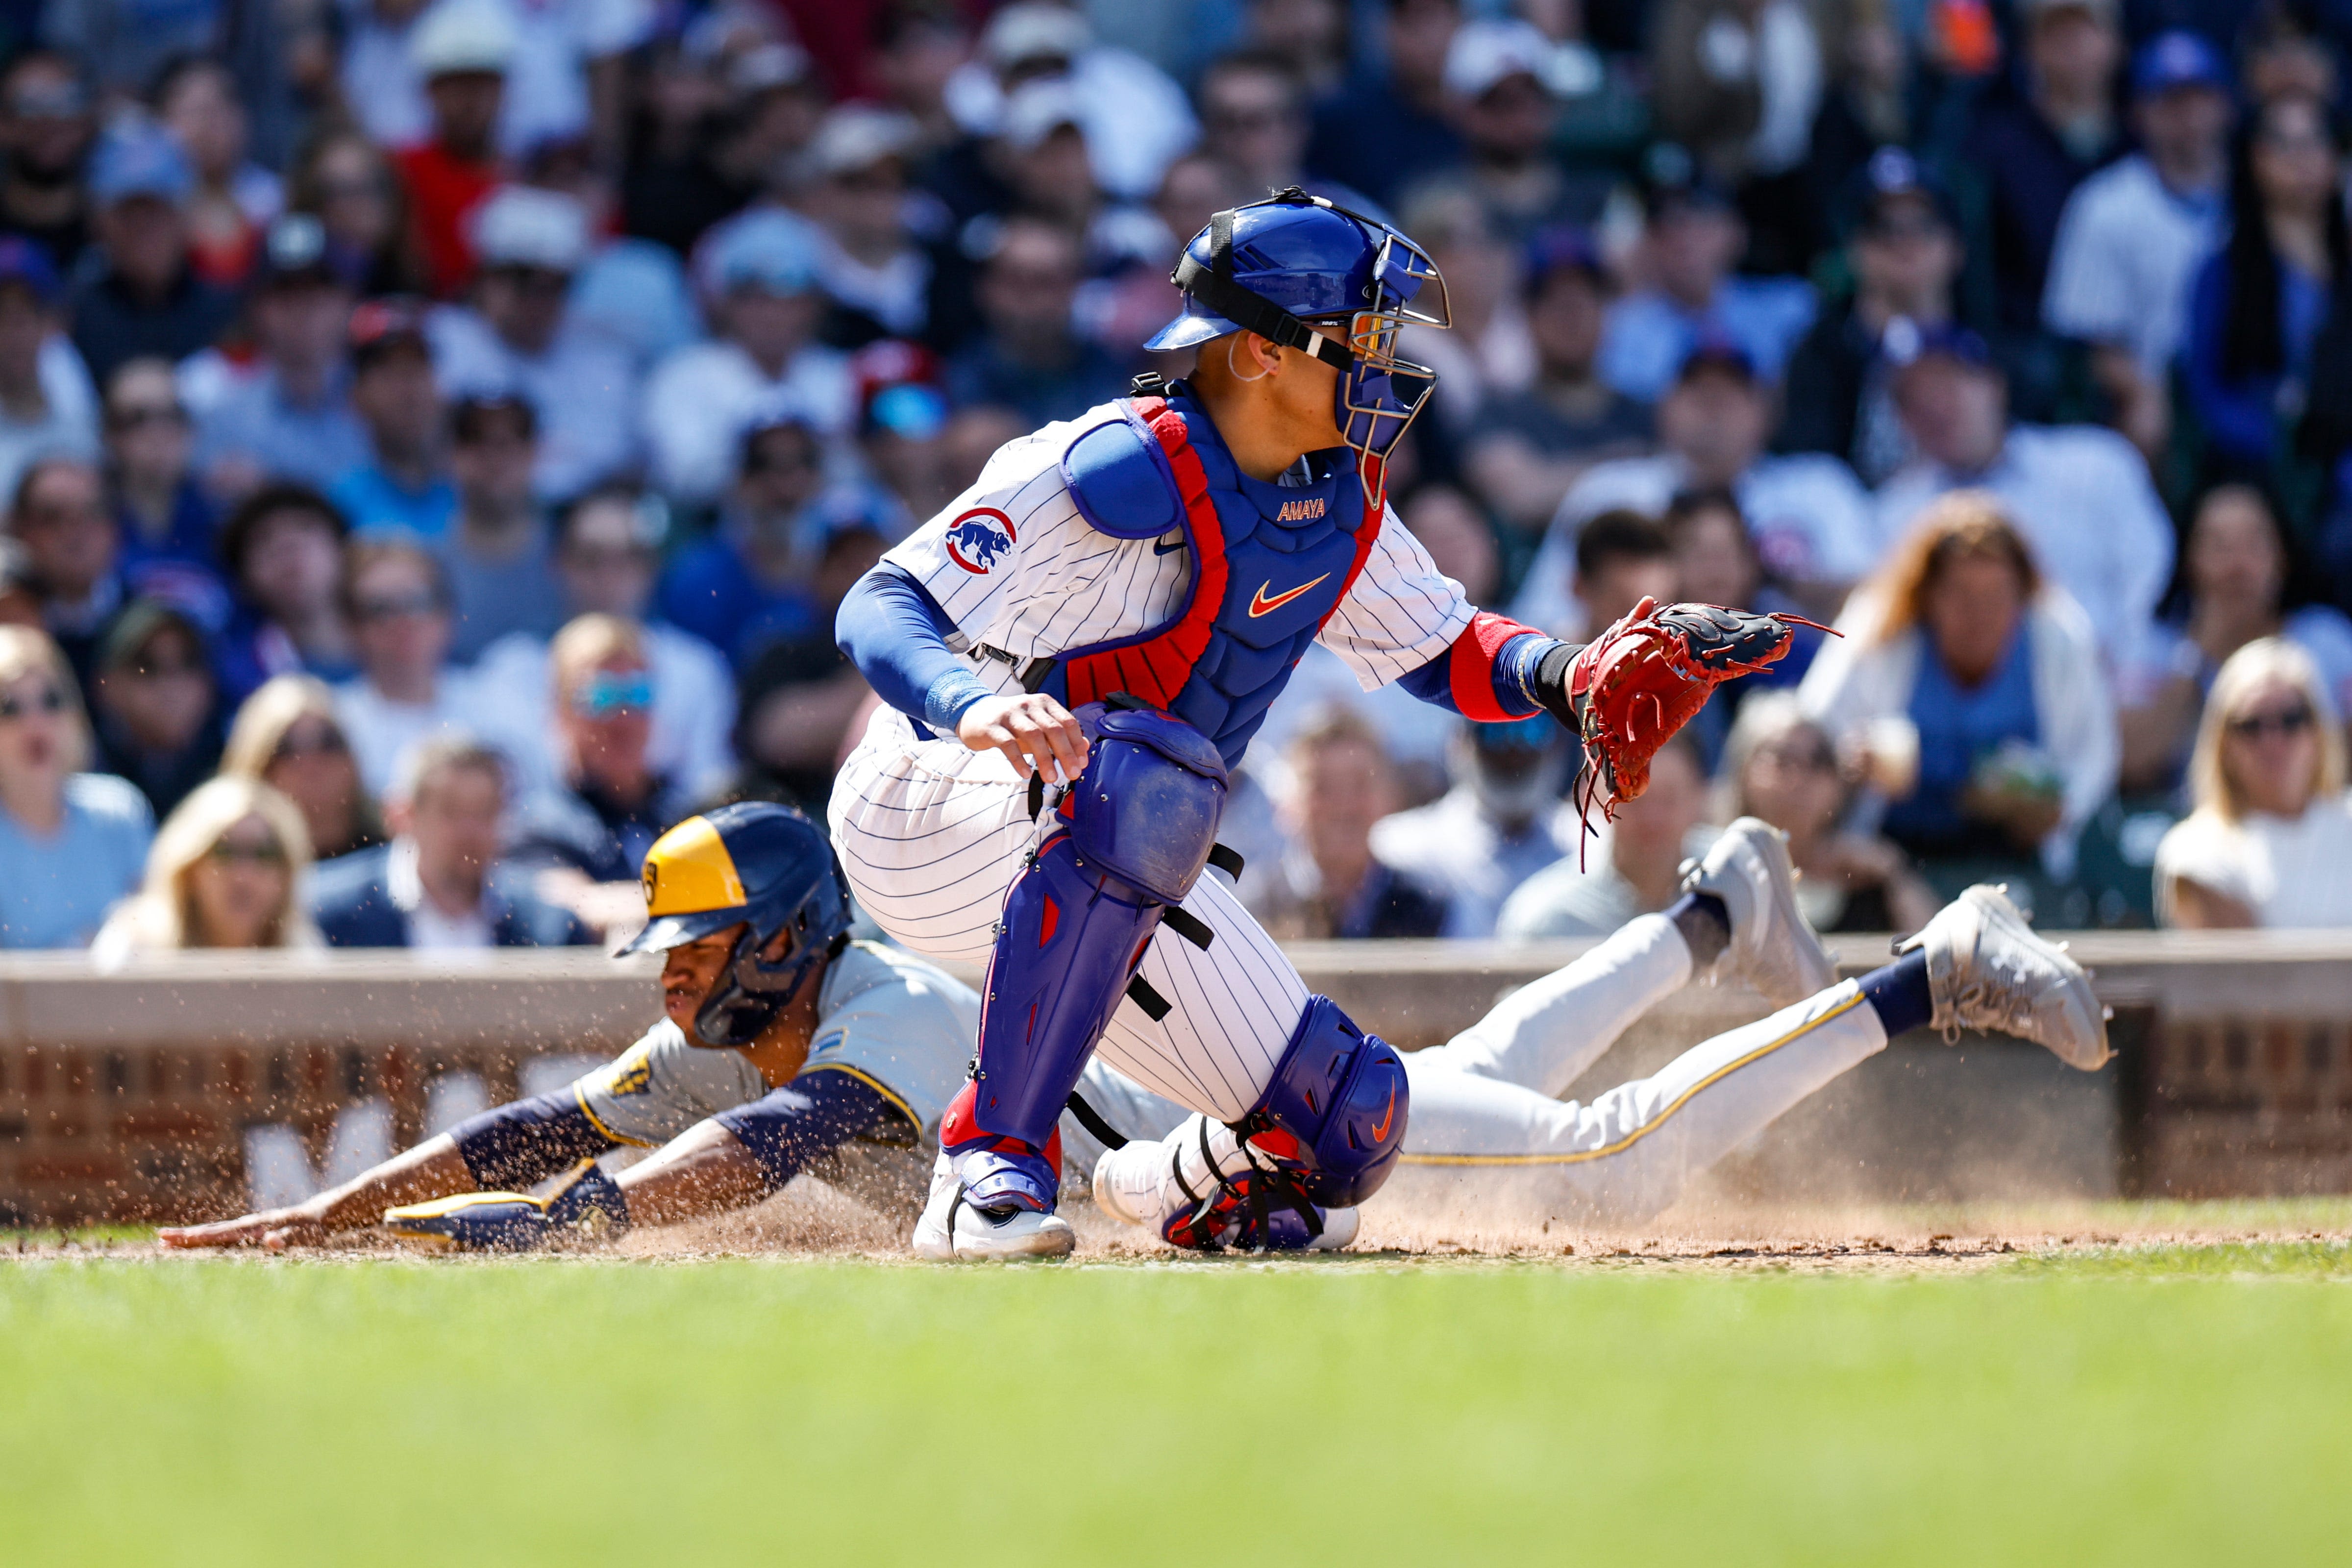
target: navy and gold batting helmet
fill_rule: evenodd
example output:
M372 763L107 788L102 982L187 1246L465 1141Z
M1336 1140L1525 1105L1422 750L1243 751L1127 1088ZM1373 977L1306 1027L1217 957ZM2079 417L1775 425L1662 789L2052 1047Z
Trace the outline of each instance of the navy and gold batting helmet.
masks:
M772 804L747 801L689 817L666 832L648 850L642 873L649 922L620 952L667 950L742 925L726 976L697 1012L694 1033L709 1047L750 1045L792 1001L818 963L845 947L852 917L848 889L823 829L795 810ZM782 931L793 936L787 953L777 963L765 963L761 954Z

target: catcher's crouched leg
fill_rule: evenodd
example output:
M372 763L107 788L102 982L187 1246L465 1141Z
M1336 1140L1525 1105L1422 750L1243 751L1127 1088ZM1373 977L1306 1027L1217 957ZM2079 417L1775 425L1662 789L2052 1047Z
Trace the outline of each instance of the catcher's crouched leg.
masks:
M1356 1231L1356 1206L1377 1192L1395 1167L1410 1116L1410 1087L1402 1058L1387 1043L1362 1031L1328 996L1311 996L1264 1094L1245 1118L1229 1127L1195 1115L1162 1142L1131 1143L1106 1154L1097 1166L1094 1187L1098 1204L1116 1218L1156 1226L1165 1240L1187 1248L1262 1250L1330 1249L1346 1246Z
M988 970L974 1075L943 1122L942 1152L954 1190L937 1185L916 1239L924 1255L962 1256L965 1232L974 1236L973 1255L991 1256L984 1230L1013 1225L1018 1215L1051 1215L1058 1197L1058 1163L1046 1152L1060 1113L1164 918L1196 942L1209 940L1205 924L1170 912L1192 890L1211 854L1228 785L1223 759L1201 732L1162 712L1088 706L1078 710L1093 744L1087 768L1055 809L1065 826L1043 843L1010 891Z

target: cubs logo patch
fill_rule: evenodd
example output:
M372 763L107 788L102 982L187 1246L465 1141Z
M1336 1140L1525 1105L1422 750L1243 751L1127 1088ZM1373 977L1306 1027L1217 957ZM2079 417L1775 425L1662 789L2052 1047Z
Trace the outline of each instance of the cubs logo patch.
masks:
M1328 504L1326 498L1317 497L1286 501L1279 508L1275 521L1278 522L1291 522L1320 519L1326 514Z
M974 574L985 575L1008 557L1018 538L1007 514L994 508L978 508L957 516L947 527L945 543L948 555L961 568Z

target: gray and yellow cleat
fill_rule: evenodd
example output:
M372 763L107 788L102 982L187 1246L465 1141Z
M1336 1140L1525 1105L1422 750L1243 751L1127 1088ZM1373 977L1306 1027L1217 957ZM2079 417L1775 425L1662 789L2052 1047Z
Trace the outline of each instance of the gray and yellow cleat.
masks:
M1710 893L1722 900L1729 916L1732 935L1725 958L1728 969L1776 1006L1788 1005L1816 994L1834 982L1836 967L1798 906L1785 833L1757 818L1743 816L1727 826L1684 879L1683 891Z
M576 1167L552 1194L543 1199L509 1192L468 1193L386 1210L382 1224L392 1236L454 1250L518 1252L535 1250L567 1230L587 1237L610 1237L628 1228L629 1221L625 1194L590 1160Z
M1968 888L1917 933L1896 946L1898 954L1925 949L1934 1013L1931 1023L1951 1039L1967 1027L1996 1031L2043 1046L2070 1065L2086 1071L2098 1069L2110 1057L2104 1010L2083 967L2059 947L2035 933L2001 887L1982 884Z

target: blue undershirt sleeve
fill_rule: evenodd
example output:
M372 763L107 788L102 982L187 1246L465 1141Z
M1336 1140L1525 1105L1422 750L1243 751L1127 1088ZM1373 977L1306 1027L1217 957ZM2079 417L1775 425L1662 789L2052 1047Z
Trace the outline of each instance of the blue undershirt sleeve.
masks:
M919 721L950 733L965 710L991 692L948 645L953 624L919 582L898 565L885 562L866 574L845 598L836 616L836 643L883 700Z
M570 1087L560 1090L511 1102L470 1118L452 1130L451 1136L479 1191L520 1190L562 1171L585 1158L600 1155L619 1145L595 1127Z
M819 1068L751 1102L719 1112L713 1119L755 1156L772 1194L833 1152L852 1142L876 1142L913 1146L921 1133L903 1109L863 1077L847 1069Z
M1532 632L1511 637L1495 655L1487 676L1496 702L1508 718L1530 718L1545 707L1533 694L1541 688L1538 670L1551 651L1572 646ZM1401 677L1396 684L1417 699L1456 713L1463 711L1454 683L1464 655L1456 647Z

